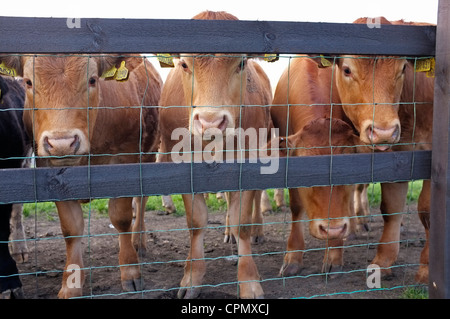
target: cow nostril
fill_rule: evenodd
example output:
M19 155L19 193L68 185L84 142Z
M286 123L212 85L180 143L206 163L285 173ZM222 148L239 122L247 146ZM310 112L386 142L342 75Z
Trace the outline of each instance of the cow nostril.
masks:
M228 124L228 119L226 115L224 115L223 118L218 127L221 131L223 131L227 128Z
M44 143L44 148L47 150L51 150L49 149L53 148L53 146L50 142L48 137L45 137L43 143L44 141L43 145Z
M399 137L399 134L400 130L399 125L396 125L395 129L392 135L392 139L395 141L397 141Z
M367 132L367 136L369 140L369 141L373 142L372 143L377 140L377 135L375 131L373 126L369 126L367 129L366 134Z
M80 137L78 135L74 135L74 139L70 146L74 151L75 154L79 149L81 144L80 141Z

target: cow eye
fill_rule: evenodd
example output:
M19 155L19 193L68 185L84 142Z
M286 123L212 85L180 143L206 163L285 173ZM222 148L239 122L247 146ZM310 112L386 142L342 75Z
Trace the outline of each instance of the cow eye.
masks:
M241 60L237 68L237 71L238 73L244 70L247 64L247 59L242 59L244 60Z
M182 70L188 71L189 69L188 65L187 64L184 60L181 60L180 62L180 66L184 69Z
M91 87L95 87L97 81L95 77L91 77L89 80L89 86Z
M347 66L346 65L343 69L343 71L346 76L350 76L351 74L351 69Z
M29 79L25 79L25 82L27 86L27 88L32 88L33 86L32 81Z

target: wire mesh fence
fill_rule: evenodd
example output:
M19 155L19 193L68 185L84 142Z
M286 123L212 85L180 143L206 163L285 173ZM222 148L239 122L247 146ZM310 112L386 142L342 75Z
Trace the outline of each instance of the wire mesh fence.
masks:
M28 247L28 261L17 265L26 298L72 297L77 298L138 298L165 299L178 297L231 298L246 296L276 298L390 298L427 287L414 278L424 263L419 259L427 238L422 222L424 213L417 203L423 179L429 178L429 152L409 152L431 149L431 129L418 120L431 111L433 92L423 92L424 82L432 82L433 58L303 55L279 55L279 60L287 67L280 80L272 80L273 92L259 73L264 70L267 56L188 54L176 56L173 72L163 81L159 78L157 56L37 54L32 55L16 54L18 76L22 77L26 97L24 120L32 137L36 167L20 170L27 172L11 190L6 204L25 202L25 238L12 238L7 244L25 255L25 243ZM350 81L367 84L364 100L346 87ZM391 127L380 120L380 116L393 111L404 116ZM365 109L369 111L369 120L358 122L348 114ZM175 202L175 212L161 205L161 197L169 194ZM359 185L370 184L359 199L354 198L355 182ZM269 189L270 207L264 207L259 190ZM274 187L284 189L282 199L276 204ZM219 200L211 193L233 192L229 198ZM339 167L365 162L341 173ZM379 157L392 149L398 157ZM16 188L27 188L26 195L17 195ZM101 198L114 198L109 205ZM362 200L362 208L355 207L357 200ZM269 180L273 181L270 187L262 187ZM47 171L44 166L61 167ZM95 170L98 164L109 166ZM306 164L303 172L297 165ZM313 167L322 160L320 169Z
M390 296L397 288L418 287L411 277L419 265L418 251L424 244L424 233L419 224L415 204L416 198L413 194L405 210L394 213L404 215L402 236L399 240L401 260L391 267L397 280L383 281L383 286L370 287L368 280L367 263L373 257L383 225L381 214L376 206L380 200L379 187L372 187L367 195L376 203L361 231L352 235L334 249L344 249L344 264L330 273L322 269L323 258L329 251L324 245L329 239L317 239L308 234L308 223L329 219L311 219L307 217L292 222L288 206L278 208L272 201L270 209L264 212L264 220L255 226L263 226L265 241L253 246L251 255L256 261L261 277L261 286L268 286L266 295L276 298L305 298L331 296L359 295L370 292L382 292ZM119 278L120 266L117 261L118 247L117 232L107 218L107 204L100 200L84 204L84 217L87 222L85 232L78 236L83 240L84 269L86 273L85 286L82 297L118 297L171 298L178 289L186 254L189 250L188 237L189 229L185 224L185 218L179 216L154 214L164 210L157 198L150 202L145 223L149 230L145 231L147 251L137 264L146 285L132 292L122 292ZM31 208L26 204L27 216L25 220L27 237L26 242L31 250L28 263L23 264L26 270L21 272L20 277L24 284L28 296L40 298L54 297L62 278L64 263L64 236L61 232L55 206L43 209L41 204L36 204ZM206 226L205 257L207 268L204 283L200 285L206 296L222 297L227 298L239 292L239 282L236 277L237 250L234 244L223 243L223 234L227 228L225 213L227 204L223 203L216 212L213 207ZM288 252L286 247L292 223L299 223L306 232L306 245L301 251L305 256L303 272L280 276L283 260ZM330 146L302 146L296 148L304 150L330 149ZM91 159L100 156L117 158L115 154L89 154L80 156ZM289 108L303 107L311 110L321 105L289 104ZM409 194L417 193L418 183L413 181ZM260 109L277 108L276 104L260 105ZM339 153L338 148L356 148L356 145L337 146L334 152ZM325 136L327 145L329 139L334 138L328 128ZM141 114L147 105L134 106ZM181 215L185 214L183 205L177 205ZM287 59L309 59L303 56L294 56ZM114 108L105 105L106 112L113 112ZM348 216L352 223L359 216ZM336 208L329 203L328 213ZM336 186L331 183L331 197ZM140 151L139 156L147 155L144 149ZM140 141L144 134L140 125ZM217 200L210 201L217 208ZM41 89L35 86L33 93ZM284 199L289 203L287 192ZM152 156L158 152L147 152ZM286 180L290 172L286 170ZM176 110L183 106L172 107ZM40 213L41 208L47 213Z

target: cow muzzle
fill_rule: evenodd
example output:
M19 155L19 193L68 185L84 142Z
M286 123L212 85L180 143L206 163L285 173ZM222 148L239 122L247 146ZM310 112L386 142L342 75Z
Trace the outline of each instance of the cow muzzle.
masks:
M216 112L193 112L193 121L191 131L194 135L202 137L202 139L211 139L212 136L216 136L221 134L224 138L227 128L234 128L234 123L233 119L231 115L228 111L220 111Z
M371 121L365 121L361 128L361 132L360 137L361 141L367 144L372 144L374 148L383 151L389 149L391 145L381 145L384 144L393 144L397 143L400 139L401 130L399 121L395 121L389 125L380 126L375 123Z
M343 239L347 237L349 233L349 218L341 218L343 219L327 220L314 220L310 222L310 233L315 237L322 240L331 239Z
M41 136L40 142L38 146L38 156L48 156L52 157L50 160L53 164L62 163L66 165L74 164L80 160L80 155L87 154L87 148L85 135L80 130L76 129L68 131L59 131L55 132L51 131L45 131Z

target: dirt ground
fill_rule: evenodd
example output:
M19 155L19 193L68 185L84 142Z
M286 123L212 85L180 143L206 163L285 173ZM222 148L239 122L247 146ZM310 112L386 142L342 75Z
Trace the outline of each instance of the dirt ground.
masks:
M345 245L343 274L336 278L330 278L321 273L324 242L311 238L306 230L306 244L308 250L304 257L304 270L299 276L287 278L280 277L279 272L283 259L289 229L290 213L279 211L265 214L265 243L253 246L254 257L261 276L265 297L270 299L301 298L401 298L406 286L415 284L414 275L418 267L420 253L423 247L425 234L414 206L408 206L403 221L402 240L398 262L394 266L392 279L382 279L381 286L385 289L368 291L366 283L366 269L376 252L376 246L383 226L379 211L373 210L374 215L370 223L371 230L346 241ZM93 213L85 224L85 234L91 236L84 238L84 257L85 267L92 267L87 273L84 294L86 298L167 299L175 298L183 272L184 261L188 251L188 235L185 218L172 215L162 215L154 211L147 211L146 217L148 251L141 259L141 271L145 284L145 291L131 294L122 292L118 264L118 240L117 231L111 227L108 218ZM41 220L34 217L27 217L25 221L26 236L29 240L30 260L26 263L18 265L26 299L55 299L59 291L65 259L65 246L58 221ZM207 259L207 272L201 294L199 298L220 299L236 298L238 289L235 245L223 243L225 212L210 212L208 225L212 228L207 230L205 241L205 255Z

